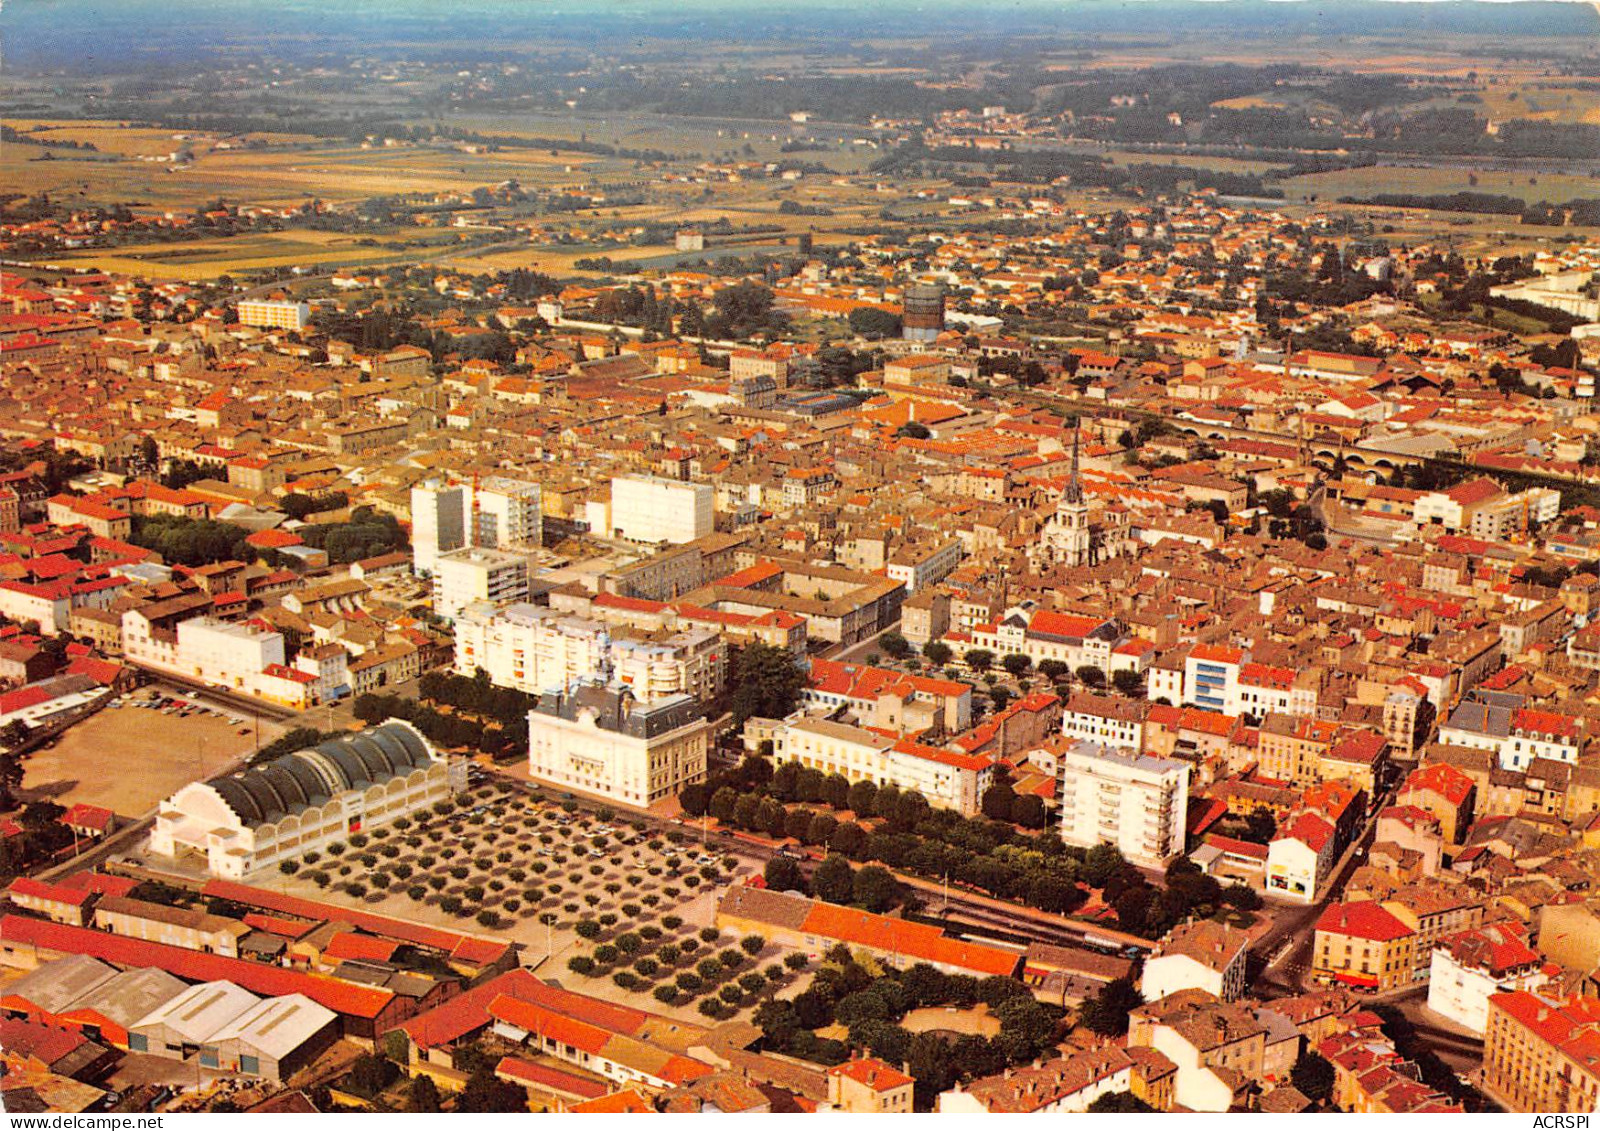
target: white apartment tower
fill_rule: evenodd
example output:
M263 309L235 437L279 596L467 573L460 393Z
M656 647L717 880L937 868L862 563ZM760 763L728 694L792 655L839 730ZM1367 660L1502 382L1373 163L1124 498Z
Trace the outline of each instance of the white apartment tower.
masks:
M714 533L714 488L707 484L697 484L651 476L624 476L611 479L610 525L612 536L634 542L684 544Z
M433 581L433 610L439 616L453 622L467 606L479 602L499 604L526 600L529 594L529 560L525 554L471 547L438 556Z
M1116 846L1129 861L1139 866L1158 867L1185 848L1189 768L1188 763L1140 754L1089 741L1079 741L1061 756L1061 836L1066 843L1090 848L1105 842Z
M311 310L309 304L282 300L245 299L238 302L236 310L241 325L254 327L300 331L310 324Z
M466 520L468 501L468 488L458 484L444 484L437 480L430 480L411 489L412 536L414 567L418 573L434 574L439 556L463 548L466 544Z
M495 476L483 478L469 493L474 546L495 549L538 549L542 542L542 492L539 484L507 477Z

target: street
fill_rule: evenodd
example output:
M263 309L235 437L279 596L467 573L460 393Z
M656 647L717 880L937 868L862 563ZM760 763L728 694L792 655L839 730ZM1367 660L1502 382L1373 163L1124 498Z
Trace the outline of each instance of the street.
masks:
M1317 900L1308 905L1270 904L1273 924L1256 943L1256 953L1267 957L1269 963L1256 984L1265 998L1289 996L1303 992L1305 976L1310 973L1315 922L1329 903L1342 893L1353 872L1365 862L1367 851L1375 839L1377 814L1392 801L1392 790L1385 793L1380 803L1372 807L1365 827L1349 846ZM1292 940L1292 947L1280 954L1283 944Z

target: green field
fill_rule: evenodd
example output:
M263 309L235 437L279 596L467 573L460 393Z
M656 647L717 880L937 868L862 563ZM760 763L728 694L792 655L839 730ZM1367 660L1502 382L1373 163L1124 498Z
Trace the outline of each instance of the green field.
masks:
M1422 194L1430 195L1472 192L1516 197L1530 203L1542 200L1558 203L1582 197L1600 197L1600 179L1582 176L1428 167L1381 165L1300 176L1277 182L1291 200L1316 200L1326 203L1345 196L1365 198L1385 193Z

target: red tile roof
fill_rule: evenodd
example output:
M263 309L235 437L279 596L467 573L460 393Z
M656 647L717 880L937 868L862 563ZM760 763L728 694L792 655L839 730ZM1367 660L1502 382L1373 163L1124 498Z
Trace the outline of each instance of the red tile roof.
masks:
M114 820L114 813L109 809L84 803L76 803L60 819L61 823L69 827L105 832Z
M1017 967L1020 956L1013 952L945 937L936 927L869 913L818 901L813 903L801 927L802 933L818 935L938 964L990 975L1010 975Z
M829 1068L828 1073L832 1076L842 1076L879 1092L885 1092L913 1085L915 1079L877 1058L859 1058Z
M597 1099L608 1094L608 1085L545 1065L514 1057L506 1056L499 1061L495 1069L496 1075L514 1080L528 1087L588 1099Z
M1387 910L1374 901L1359 901L1350 903L1334 903L1329 905L1317 920L1316 930L1333 934L1341 934L1373 941L1391 941L1411 935L1413 930Z
M189 982L228 980L260 996L284 996L298 992L342 1016L375 1019L388 1007L395 996L391 990L349 983L247 960L243 960L9 914L0 920L0 938L9 943L22 943L65 954L84 954L125 967L159 967Z
M212 879L203 886L200 894L304 919L345 922L367 933L454 955L463 942L474 937L403 920L395 919L348 907L293 896L228 880ZM473 939L482 944L481 949L472 949L472 960L482 963L494 962L503 956L509 944Z
M18 896L61 903L71 906L82 906L90 897L92 893L85 889L74 888L67 885L38 880L30 877L18 877L12 881L6 892L13 897Z
M324 959L346 960L351 959L387 962L392 959L401 944L394 941L351 932L341 932L331 937L321 952Z
M1044 635L1077 639L1084 638L1105 623L1104 619L1094 617L1060 613L1047 610L1043 610L1034 614L1027 627L1027 632L1031 635Z
M1191 658L1205 662L1228 664L1241 664L1245 655L1243 650L1235 647L1218 645L1202 644L1192 649L1190 653Z
M1424 791L1436 793L1454 807L1463 804L1474 787L1474 780L1458 767L1445 763L1435 763L1423 767L1411 773L1407 778L1399 796L1403 800L1409 793Z
M412 1043L423 1049L450 1044L489 1025L492 1019L488 1011L488 1004L503 994L522 996L532 988L540 984L533 974L518 967L503 973L466 991L443 1004L409 1019L397 1028L405 1033Z

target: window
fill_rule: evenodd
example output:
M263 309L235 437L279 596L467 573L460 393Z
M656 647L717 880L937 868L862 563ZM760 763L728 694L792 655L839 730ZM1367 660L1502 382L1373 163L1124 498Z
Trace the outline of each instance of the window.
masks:
M241 1054L239 1060L239 1072L247 1074L260 1075L259 1057Z

